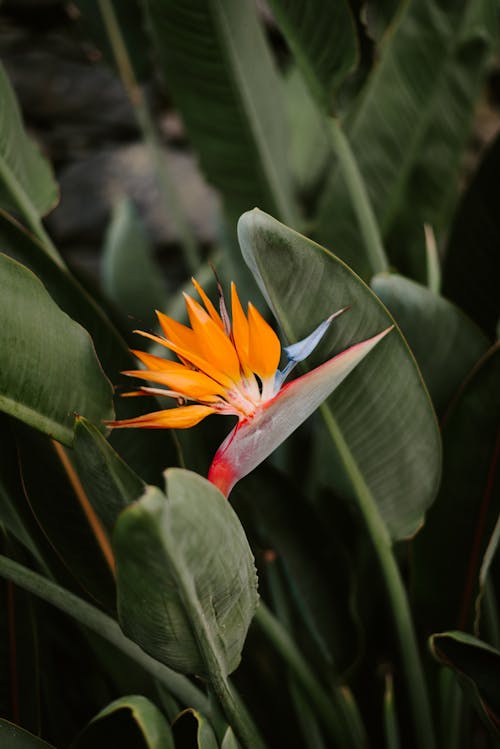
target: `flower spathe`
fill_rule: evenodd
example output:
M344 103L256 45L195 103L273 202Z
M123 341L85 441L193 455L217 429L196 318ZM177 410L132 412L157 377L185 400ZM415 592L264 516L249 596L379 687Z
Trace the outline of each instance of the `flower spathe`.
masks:
M227 496L234 484L263 460L304 421L390 329L348 349L314 370L285 385L284 381L295 365L311 353L325 333L334 318L344 312L345 308L333 314L319 325L307 338L284 349L288 361L283 370L279 369L281 346L276 333L250 302L245 314L233 282L231 286L231 319L220 290L220 312L216 309L199 284L193 278L193 284L203 304L184 293L190 326L186 326L157 311L163 337L142 331L137 332L174 352L180 361L175 361L137 350L132 352L144 365L145 369L125 371L126 375L151 382L162 387L143 386L128 395L164 395L176 399L179 406L108 424L113 427L190 428L210 414L232 415L238 417L238 423L217 451L208 476Z

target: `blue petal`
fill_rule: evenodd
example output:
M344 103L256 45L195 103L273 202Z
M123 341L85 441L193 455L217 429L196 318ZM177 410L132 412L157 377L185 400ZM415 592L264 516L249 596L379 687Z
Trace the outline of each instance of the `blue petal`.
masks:
M286 379L297 363L303 361L316 347L328 329L332 321L337 317L350 308L350 305L336 312L331 315L325 320L308 336L302 340L283 348L288 360L283 370L276 371L274 386L274 392L277 393Z
M316 347L328 329L333 320L350 307L345 307L331 315L325 320L309 335L305 338L284 348L288 361L296 363L305 359Z

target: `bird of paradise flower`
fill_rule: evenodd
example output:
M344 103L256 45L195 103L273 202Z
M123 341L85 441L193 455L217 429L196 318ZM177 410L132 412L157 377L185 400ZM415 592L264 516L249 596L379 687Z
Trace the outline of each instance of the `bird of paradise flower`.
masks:
M234 283L231 284L231 317L228 312L219 284L219 312L197 281L192 279L203 305L184 293L190 327L156 311L164 337L143 331L134 331L160 344L176 354L178 362L137 350L131 351L142 363L146 369L126 371L126 375L151 382L163 387L143 386L128 395L154 395L169 396L177 400L177 406L137 417L108 423L113 428L190 428L211 414L234 415L239 421L217 450L207 477L227 496L235 484L264 460L319 406L391 329L387 328L371 338L355 344L316 368L288 383L286 379L294 367L311 353L325 334L333 320L349 308L344 308L330 315L306 338L283 349L288 361L280 371L281 346L278 336L251 302L245 315Z

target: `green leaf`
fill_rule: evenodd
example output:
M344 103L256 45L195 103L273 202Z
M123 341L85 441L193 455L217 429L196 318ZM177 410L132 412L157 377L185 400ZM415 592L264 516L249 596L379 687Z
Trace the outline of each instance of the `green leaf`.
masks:
M297 222L288 163L288 138L282 84L258 21L254 4L249 0L188 0L182 3L160 0L147 0L153 37L169 90L183 117L190 139L198 153L202 167L208 178L221 192L230 218L256 205L261 205L292 225Z
M496 41L498 25L495 0L479 0L473 3L445 3L438 0L412 0L398 17L396 24L384 38L378 49L377 61L357 102L346 119L345 128L382 232L384 243L392 261L400 272L425 280L425 259L423 223L433 226L439 241L444 234L457 197L459 171L475 107ZM330 247L363 277L370 277L370 266L364 253L362 240L340 170L335 169L325 192L318 215L317 238L323 245Z
M118 514L130 504L143 494L145 487L144 483L120 457L95 426L82 417L78 417L75 426L74 455L78 475L93 507L108 533L112 533Z
M480 566L495 527L500 509L499 479L495 467L498 456L498 415L500 408L500 345L496 345L481 361L470 376L448 414L443 426L443 474L441 487L436 501L427 518L426 525L414 541L412 558L414 577L413 587L418 618L428 632L454 627L470 629L474 616L474 604L479 590ZM442 553L445 540L447 553Z
M345 0L334 2L323 2L323 0L270 0L270 5L280 28L285 36L295 58L302 71L311 91L324 107L329 110L335 90L357 63L358 57L358 45L355 26L349 5Z
M113 417L112 389L102 370L88 333L59 309L36 276L24 266L2 254L0 258L0 285L2 292L0 307L0 350L10 353L5 357L0 376L0 409L66 444L72 444L74 413L81 414L98 424Z
M443 293L466 311L468 315L480 325L493 340L497 335L497 326L500 315L500 296L498 292L498 279L500 275L500 218L496 198L497 181L500 168L500 136L498 136L487 152L478 170L464 195L452 227L445 255L443 274Z
M0 744L7 749L56 749L51 745L20 727L13 724L6 720L0 718Z
M196 734L188 744L184 741L180 740L180 746L193 746L196 739L196 745L198 749L219 749L219 745L212 727L204 715L198 711L192 708L188 708L179 715L176 720L174 725L175 733L180 732L184 739L184 734L178 729L181 728L186 731L188 720L191 724L195 721L195 732Z
M114 612L116 592L113 571L113 561L110 543L83 490L76 481L72 462L73 453L48 440L45 436L20 425L15 431L19 468L25 501L35 521L36 529L42 531L43 539L48 542L49 551L54 553L71 577L69 585L79 594L83 590L107 610ZM53 568L51 555L45 553L43 558L55 578L67 585L66 578L61 578Z
M237 668L248 628L257 604L256 577L251 553L242 528L232 508L215 487L198 475L178 469L170 469L165 472L167 497L155 487L149 487L142 499L123 512L116 526L114 537L117 567L119 621L127 635L158 660L183 673L206 675L217 669L225 676Z
M119 698L106 707L94 717L72 745L72 749L106 749L112 746L122 746L128 749L174 749L174 743L170 727L164 716L156 706L143 696L132 695Z
M458 676L464 691L478 711L480 715L496 737L500 737L500 652L474 637L459 631L450 631L432 635L430 642L431 652L440 663L453 669Z
M0 211L0 245L8 255L30 268L42 282L56 304L90 333L100 361L107 375L115 384L124 383L119 373L134 366L135 362L127 348L127 344L104 312L90 295L69 272L62 268L43 252L40 243L4 212ZM111 444L145 480L153 483L159 481L164 467L176 463L171 437L160 431L148 430L115 430L110 437ZM126 418L139 415L152 406L149 398L117 398L116 403L117 418Z
M337 450L356 495L361 491L371 504L375 503L390 536L395 540L415 533L436 493L440 472L440 442L436 421L429 398L413 359L401 335L396 330L387 335L328 400L322 409L328 432L329 458L330 463ZM378 333L392 323L390 316L376 297L351 270L332 254L256 209L240 218L239 234L243 255L289 341L300 339L336 309L352 305L351 309L334 323L318 348L318 356L345 349L357 342ZM316 363L316 351L311 364Z
M324 176L332 156L332 148L325 130L324 116L320 111L307 88L300 70L295 66L286 78L286 92L291 134L290 143L290 164L294 180L300 190L306 193L312 192Z
M102 272L104 289L110 297L125 314L152 327L156 321L154 310L165 308L166 291L161 279L161 270L154 261L153 250L144 225L132 203L126 198L115 205L105 239L102 262Z
M46 215L55 205L58 198L58 191L50 167L38 149L25 132L16 98L4 69L0 64L0 99L2 103L0 115L0 207L23 215L28 203L39 216Z
M387 307L396 320L407 340L416 358L438 414L442 414L461 384L480 357L489 348L489 341L479 328L454 305L426 288L410 280L398 275L381 274L372 278L371 287Z

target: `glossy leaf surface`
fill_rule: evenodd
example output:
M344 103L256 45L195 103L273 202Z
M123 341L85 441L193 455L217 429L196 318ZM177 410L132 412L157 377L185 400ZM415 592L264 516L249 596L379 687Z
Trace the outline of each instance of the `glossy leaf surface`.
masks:
M352 481L362 482L369 490L392 538L402 538L415 532L421 524L425 511L435 496L440 473L440 441L434 414L423 382L403 339L395 330L378 344L368 359L355 370L322 409L329 432L328 442L333 456L338 449ZM289 341L298 340L335 309L353 305L336 323L324 338L317 355L326 358L325 353L342 350L387 328L393 322L381 303L354 273L332 254L256 209L240 218L239 233L243 254Z
M2 291L0 306L0 349L9 353L2 366L0 377L0 409L66 444L72 443L74 414L81 414L98 424L113 416L111 385L102 371L88 333L59 309L36 276L25 267L2 254L0 260L0 284Z
M154 657L176 670L184 673L205 675L215 668L225 676L237 667L248 628L257 604L256 578L252 555L242 528L232 508L214 486L198 475L178 469L169 469L166 473L166 496L157 488L149 487L141 499L121 514L116 527L114 538L117 567L119 620L126 634Z

